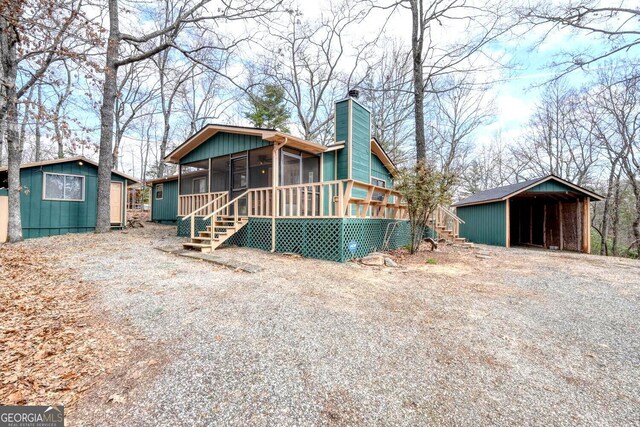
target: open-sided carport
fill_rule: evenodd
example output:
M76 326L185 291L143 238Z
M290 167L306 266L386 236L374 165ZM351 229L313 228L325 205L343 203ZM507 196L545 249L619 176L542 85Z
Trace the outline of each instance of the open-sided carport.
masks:
M460 236L474 242L502 246L529 246L590 253L590 202L603 200L602 196L553 175L549 175L519 183L476 193L454 204L458 215L464 222L460 227Z

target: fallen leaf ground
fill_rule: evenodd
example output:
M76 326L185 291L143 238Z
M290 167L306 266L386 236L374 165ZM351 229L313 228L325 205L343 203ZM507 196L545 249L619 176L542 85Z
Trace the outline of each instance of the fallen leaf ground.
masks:
M96 289L77 278L72 270L60 268L55 256L36 247L0 246L0 401L4 404L62 404L71 409L79 396L105 375L123 365L132 354L133 345L123 325L112 327L91 302Z

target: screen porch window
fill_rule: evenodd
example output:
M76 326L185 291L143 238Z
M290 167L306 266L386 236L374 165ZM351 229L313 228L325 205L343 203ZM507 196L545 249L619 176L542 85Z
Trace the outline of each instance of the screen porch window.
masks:
M61 174L44 173L44 186L43 199L46 200L71 201L84 201L85 176Z
M192 194L197 194L206 193L207 191L207 182L206 177L201 177L197 178L194 178L192 182L193 184Z
M156 195L156 200L162 200L163 198L163 184L157 184L156 188L156 192L155 197Z

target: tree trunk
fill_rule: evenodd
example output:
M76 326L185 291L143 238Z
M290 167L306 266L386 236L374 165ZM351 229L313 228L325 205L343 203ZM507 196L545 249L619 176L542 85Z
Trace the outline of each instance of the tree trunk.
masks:
M601 234L601 242L600 255L608 255L608 244L609 222L609 214L613 192L614 181L616 173L617 160L612 164L608 181L607 192L604 202L603 209L602 219Z
M109 10L110 26L106 57L103 88L103 100L100 112L101 126L99 156L98 181L98 199L96 232L101 233L110 231L110 191L111 173L113 160L112 153L112 147L114 120L114 107L117 94L117 74L118 68L116 64L119 44L118 5L118 0L108 0Z
M423 39L422 16L422 0L410 0L412 16L412 42L413 72L414 108L415 128L416 150L416 158L418 162L426 162L426 157L425 123L424 122L424 88L423 65Z
M8 237L10 242L22 241L22 231L20 209L20 166L22 153L20 148L17 124L17 101L16 82L18 66L17 61L18 30L14 24L19 20L21 2L9 2L0 17L0 102L0 123L4 121L6 125L6 137L8 164L8 203L9 207L8 230Z
M632 188L635 199L635 218L633 222L632 227L634 237L634 241L635 241L640 254L640 183L635 175L630 174L629 178Z
M5 159L4 155L5 149L5 129L4 120L0 120L0 167L5 165Z
M620 198L621 194L620 189L620 172L618 172L614 183L613 207L612 220L612 254L617 257L619 253L618 248L618 241L620 218Z
M42 86L38 85L37 90L37 100L35 122L35 161L38 162L41 160L41 132L40 128L42 121L41 113L43 109L42 104L42 100L41 87Z

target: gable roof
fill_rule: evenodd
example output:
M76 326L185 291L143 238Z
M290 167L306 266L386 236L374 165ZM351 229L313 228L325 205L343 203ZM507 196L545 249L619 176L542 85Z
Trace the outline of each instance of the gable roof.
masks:
M455 207L503 201L545 182L552 180L556 181L579 192L588 196L596 201L600 201L605 198L593 192L554 175L547 175L547 176L536 178L518 183L482 191L471 195L464 199L453 204L452 206Z
M176 163L183 157L205 142L219 132L259 136L261 139L275 143L286 143L287 146L314 153L321 153L328 150L326 146L312 142L272 129L257 128L214 124L208 124L191 136L183 143L176 148L163 159L168 163Z
M377 138L373 137L371 139L371 151L383 164L391 174L395 176L397 173L397 168L384 149L380 143Z
M78 162L82 162L90 164L97 168L99 166L98 163L83 156L73 156L75 157L70 157L58 159L53 159L36 162L24 163L20 165L20 169L26 169L30 168L43 166L47 165L56 164ZM124 178L135 183L139 183L139 180L116 170L112 170L111 172ZM0 167L0 173L8 170L8 166L3 166L5 167Z

